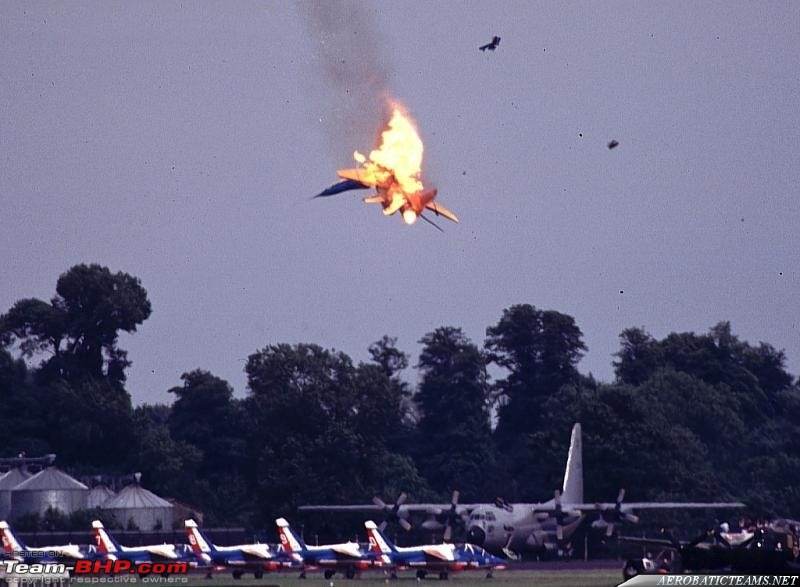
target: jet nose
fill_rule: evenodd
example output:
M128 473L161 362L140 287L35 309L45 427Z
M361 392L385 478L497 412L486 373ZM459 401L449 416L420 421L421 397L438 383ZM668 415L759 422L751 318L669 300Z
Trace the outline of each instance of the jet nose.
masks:
M481 527L477 526L471 526L468 530L467 535L467 539L469 543L479 546L483 546L486 537L485 531Z

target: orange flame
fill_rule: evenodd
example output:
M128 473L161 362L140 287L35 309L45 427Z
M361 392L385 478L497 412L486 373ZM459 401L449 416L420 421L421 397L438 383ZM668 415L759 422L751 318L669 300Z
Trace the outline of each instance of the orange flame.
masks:
M386 130L381 133L382 140L381 145L370 153L369 160L356 150L353 157L360 163L364 164L365 169L377 179L378 184L396 184L393 189L398 189L407 194L412 194L424 189L420 178L422 159L424 147L413 122L403 114L400 108L394 107L392 115ZM402 193L396 196L402 197Z

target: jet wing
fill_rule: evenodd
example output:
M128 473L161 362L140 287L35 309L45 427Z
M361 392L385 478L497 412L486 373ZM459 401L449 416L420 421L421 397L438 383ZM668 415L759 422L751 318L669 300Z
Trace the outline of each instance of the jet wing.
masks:
M342 544L331 545L330 549L338 554L358 559L363 558L363 555L357 543L346 543Z
M426 208L432 211L437 215L442 216L456 223L460 222L459 221L456 215L447 209L439 203L434 200L426 205Z
M173 545L164 544L166 545L152 545L144 547L144 550L150 554L151 556L160 558L164 560L174 560L178 558Z
M379 179L374 172L365 168L354 168L352 169L342 169L337 171L337 175L346 180L351 180L362 184L366 187L375 187L380 183Z
M319 193L314 198L334 195L348 190L357 189L365 189L371 187L356 180L348 179L333 185Z
M621 505L623 511L638 509L732 509L747 507L745 503L739 502L624 502ZM601 502L599 503L565 503L561 505L562 510L567 511L591 511L615 509L618 505L616 502ZM543 512L556 511L558 507L556 504L548 502L543 504L530 504L533 509L538 512Z
M298 511L381 511L384 509L374 504L335 505L329 505L321 504L319 505L302 505L298 507Z
M618 539L621 542L657 546L668 548L676 548L676 544L670 540L662 538L647 538L639 537L619 536Z
M753 534L744 533L742 540L738 545L728 541L723 534L718 534L722 537L723 545L715 541L710 541L715 535L712 531L706 531L690 541L682 540L677 540L673 538L660 538L621 536L617 537L621 542L658 546L676 549L689 547L707 550L722 547L726 548L732 546L743 545L753 538Z
M301 511L338 511L383 512L385 508L372 503L370 504L336 505L328 505L324 504L314 505L302 505L297 508ZM453 506L449 503L419 503L417 504L404 504L399 506L399 512L434 514L438 514L448 510ZM456 509L456 513L460 514L466 512L470 512L474 509L484 504L459 504Z
M454 561L453 549L448 547L450 545L430 545L422 547L422 551L426 556L426 557L435 560Z
M746 504L739 502L625 502L622 509L701 509L705 508L712 509L729 509L745 508ZM602 504L600 505L613 507L617 504Z
M621 504L624 511L635 509L707 509L743 508L747 506L741 502L625 502ZM321 504L315 505L300 505L297 510L304 511L379 512L384 511L384 507L372 503L368 504L336 505ZM416 503L399 505L399 512L438 514L448 510L453 506L449 503ZM616 508L618 504L614 502L598 502L594 503L562 503L562 510L567 511L603 511ZM513 506L522 510L533 510L537 512L554 512L558 509L555 503L551 502L544 503L514 503ZM473 504L459 504L456 509L457 514L469 513L478 507L492 505L487 503L477 503Z
M272 556L268 549L267 545L263 544L253 544L249 545L241 545L239 548L243 554L252 559L259 559L263 560L272 558Z

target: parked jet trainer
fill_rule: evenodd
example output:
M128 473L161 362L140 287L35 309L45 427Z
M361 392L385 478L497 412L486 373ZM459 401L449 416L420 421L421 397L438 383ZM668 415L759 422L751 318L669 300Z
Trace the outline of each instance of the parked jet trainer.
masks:
M0 521L0 542L2 542L3 550L0 557L28 564L58 562L68 564L74 563L78 559L85 558L78 545L73 544L54 546L45 546L33 548L26 545L16 536L6 521Z
M300 561L293 559L288 553L272 551L268 545L263 543L228 546L217 546L202 532L194 520L189 519L185 521L187 538L194 553L205 565L233 569L232 573L233 579L240 579L246 571L253 572L255 578L260 579L265 571L274 571L301 567Z
M415 569L417 578L424 579L428 572L438 572L440 579L447 580L449 572L468 570L486 570L489 579L494 569L505 569L505 560L492 555L481 548L470 544L459 545L448 543L407 547L397 547L377 526L372 520L365 522L371 550L379 555L384 565L390 567L392 578L396 578L396 571L408 568Z
M148 564L157 562L180 561L189 563L195 566L198 560L193 555L189 557L177 554L175 544L164 544L129 547L123 546L110 535L99 520L94 520L92 524L96 545L98 558L109 560L128 560L136 567L142 564Z
M374 553L364 552L358 543L354 542L315 546L307 546L303 540L295 535L285 518L277 518L276 522L281 543L281 547L284 552L302 561L302 569L300 577L305 578L307 569L322 568L326 579L330 579L339 570L343 570L347 578L351 579L355 577L357 573L363 570L381 566L381 562Z
M347 505L300 505L299 510L383 512L389 519L397 520L406 530L412 526L407 520L411 513L427 514L430 518L422 523L423 528L433 531L444 530L445 541L450 539L454 523L460 522L464 524L469 542L496 554L504 554L510 558L518 558L521 553L542 551L555 552L562 551L575 533L588 519L588 513L597 512L597 517L592 523L592 527L604 529L607 536L611 537L617 524L627 521L639 522L635 510L658 509L743 508L745 504L738 502L623 502L625 491L621 489L615 502L584 503L581 424L577 423L573 426L562 489L555 491L553 499L537 503L508 503L499 499L494 503L458 504L459 492L455 490L450 504L433 503L405 504L405 493L392 505L386 505L376 496L371 504Z

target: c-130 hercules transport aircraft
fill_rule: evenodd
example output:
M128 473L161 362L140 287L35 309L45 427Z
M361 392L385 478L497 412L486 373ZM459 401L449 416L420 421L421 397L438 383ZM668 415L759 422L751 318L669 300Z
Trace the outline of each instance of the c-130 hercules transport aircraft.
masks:
M591 523L594 528L603 529L608 537L613 535L616 525L626 521L636 523L640 519L633 511L652 509L706 509L743 508L746 504L738 502L624 502L625 490L621 489L615 502L584 503L581 424L577 423L573 426L562 488L554 492L554 497L548 501L533 503L508 503L501 499L491 503L458 504L459 491L454 491L451 503L429 503L405 504L406 495L402 493L394 505L386 505L377 496L371 504L339 505L305 505L298 508L305 511L348 511L383 512L387 519L396 521L406 529L412 528L408 520L411 513L428 515L421 527L434 532L444 530L444 541L451 540L454 523L463 524L468 542L513 559L524 553L563 552L575 533L588 519L590 512L597 512L597 518Z

